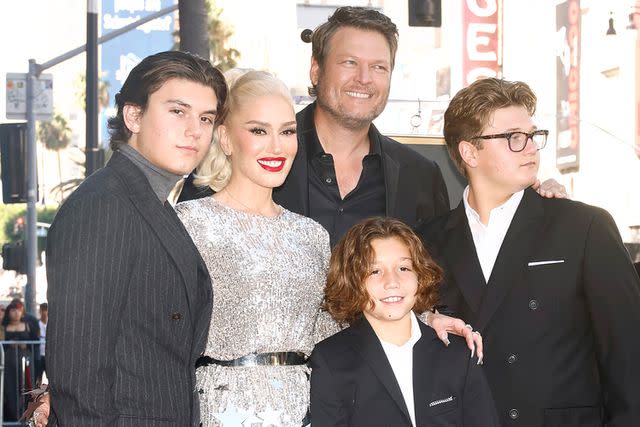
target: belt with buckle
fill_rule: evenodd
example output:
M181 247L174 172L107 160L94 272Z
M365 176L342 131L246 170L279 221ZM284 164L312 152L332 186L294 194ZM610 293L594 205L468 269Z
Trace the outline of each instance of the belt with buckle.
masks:
M208 356L201 356L196 362L196 369L202 366L217 365L228 367L255 366L277 366L300 365L305 365L308 359L304 353L300 352L273 352L269 353L252 353L236 359L228 360L220 360L212 358Z

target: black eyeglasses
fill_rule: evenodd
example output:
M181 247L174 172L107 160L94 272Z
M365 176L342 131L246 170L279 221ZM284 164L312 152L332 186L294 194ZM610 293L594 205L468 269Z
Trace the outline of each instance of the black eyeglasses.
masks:
M517 131L515 132L508 132L499 134L485 135L474 137L470 139L490 139L503 138L507 139L509 149L513 152L520 152L524 150L530 138L536 146L537 150L544 148L546 144L549 132L548 130L536 130L529 133Z

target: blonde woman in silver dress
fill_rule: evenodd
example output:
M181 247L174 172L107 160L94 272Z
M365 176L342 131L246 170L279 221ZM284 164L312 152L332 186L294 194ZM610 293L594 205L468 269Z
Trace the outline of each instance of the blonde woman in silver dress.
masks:
M203 427L268 426L298 427L308 424L309 370L305 364L315 342L337 331L337 326L320 308L330 252L328 233L313 220L286 210L272 201L272 189L282 184L288 173L297 150L295 113L288 89L282 82L267 73L257 71L233 72L227 76L230 89L226 111L209 154L198 172L197 184L208 185L216 192L213 196L178 204L176 209L207 265L213 283L214 302L206 350L197 370L197 383Z

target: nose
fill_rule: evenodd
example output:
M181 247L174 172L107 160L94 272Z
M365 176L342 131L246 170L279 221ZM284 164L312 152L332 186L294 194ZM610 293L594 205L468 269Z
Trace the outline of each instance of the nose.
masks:
M188 118L186 125L185 134L192 137L197 139L201 136L203 132L202 128L203 124L199 117Z
M391 289L395 289L399 287L399 280L397 272L395 270L391 270L391 271L386 272L385 276L384 287L387 290Z
M536 143L534 141L532 135L527 138L526 144L524 149L525 153L530 155L534 155L538 152L538 148Z
M280 134L275 133L272 137L270 143L270 150L271 154L281 154L283 150L283 147Z
M358 66L357 75L357 79L359 83L366 84L371 82L371 71L368 65L366 64L359 64Z

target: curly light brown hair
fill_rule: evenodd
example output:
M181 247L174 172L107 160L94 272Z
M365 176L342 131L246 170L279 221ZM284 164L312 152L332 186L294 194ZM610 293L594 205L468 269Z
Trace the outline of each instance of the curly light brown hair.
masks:
M433 260L424 247L421 241L409 226L396 219L380 217L373 217L362 221L351 228L342 238L332 252L325 290L325 300L322 307L336 320L341 323L353 323L368 306L372 309L374 304L367 292L365 282L370 270L374 255L372 242L377 239L397 238L407 246L418 281L416 300L413 311L419 314L431 309L437 302L437 285L442 277L442 270Z

